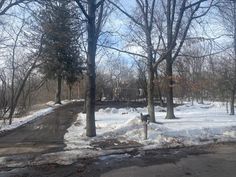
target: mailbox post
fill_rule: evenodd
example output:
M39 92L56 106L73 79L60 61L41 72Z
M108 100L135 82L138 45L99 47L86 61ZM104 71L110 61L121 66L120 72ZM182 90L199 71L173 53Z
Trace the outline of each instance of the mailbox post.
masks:
M145 115L144 116L141 112L140 117L141 115L141 120L143 124L144 134L144 140L147 140L148 134L148 127L147 127L149 120L149 116L150 118L149 114Z

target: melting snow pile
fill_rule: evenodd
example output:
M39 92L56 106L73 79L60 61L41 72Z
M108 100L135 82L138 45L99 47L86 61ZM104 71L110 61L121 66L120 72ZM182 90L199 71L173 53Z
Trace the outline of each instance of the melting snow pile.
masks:
M236 116L227 115L224 103L219 103L200 104L195 103L193 106L189 103L175 108L175 114L178 119L170 120L166 120L165 117L166 113L164 108L158 106L155 107L156 117L156 121L164 124L149 123L148 128L148 140L143 140L143 126L140 117L140 112L147 114L147 108L127 109L118 109L112 108L100 109L96 114L96 119L97 137L93 138L86 138L85 133L86 115L81 113L79 114L76 122L69 128L67 133L64 138L67 145L66 149L69 150L85 148L90 148L90 141L102 139L118 138L123 141L129 140L136 141L146 146L146 148L167 147L183 145L187 146L191 145L195 145L213 142L228 141L236 140Z

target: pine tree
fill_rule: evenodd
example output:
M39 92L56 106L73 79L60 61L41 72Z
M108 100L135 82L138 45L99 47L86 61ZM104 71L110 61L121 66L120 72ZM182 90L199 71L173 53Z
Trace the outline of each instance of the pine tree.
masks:
M52 0L44 2L44 8L41 12L40 18L42 31L44 35L43 46L43 57L42 59L44 63L41 68L41 72L49 79L57 79L57 90L55 98L55 103L60 104L61 102L61 88L62 80L65 78L70 87L78 79L78 75L81 74L81 69L80 65L83 63L79 60L80 58L78 48L76 45L76 28L73 28L73 16L70 9L69 5L69 1L63 0Z

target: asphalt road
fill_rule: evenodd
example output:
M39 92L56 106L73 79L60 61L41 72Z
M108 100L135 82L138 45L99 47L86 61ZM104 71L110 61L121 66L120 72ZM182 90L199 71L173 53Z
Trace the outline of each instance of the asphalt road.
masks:
M103 157L98 159L82 159L72 165L64 166L60 166L53 164L49 164L38 166L31 166L20 168L12 168L0 170L0 177L235 177L236 171L236 144L231 143L229 144L224 144L196 147L176 149L167 149L144 152L137 152L128 156L126 155L119 155Z
M37 152L44 153L42 152L52 151L65 146L63 142L64 138L64 134L66 133L68 127L70 127L72 123L75 119L78 112L81 112L82 106L83 103L79 102L74 102L55 109L53 112L48 114L41 119L38 119L32 122L13 130L0 135L0 157L8 155L21 154L33 152Z
M236 144L231 144L229 145L219 145L214 148L214 152L209 153L200 155L191 155L176 161L160 164L155 164L155 163L148 165L144 166L130 164L126 167L119 168L115 169L111 169L111 170L100 175L100 177L236 177Z

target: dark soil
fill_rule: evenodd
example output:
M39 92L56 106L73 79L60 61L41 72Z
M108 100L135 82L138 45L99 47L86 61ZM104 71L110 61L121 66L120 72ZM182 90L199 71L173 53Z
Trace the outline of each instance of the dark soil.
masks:
M95 147L93 148L98 148L106 150L111 149L122 149L133 148L143 146L139 143L134 141L122 142L116 139L104 139L106 140L95 141L91 143L91 146Z

